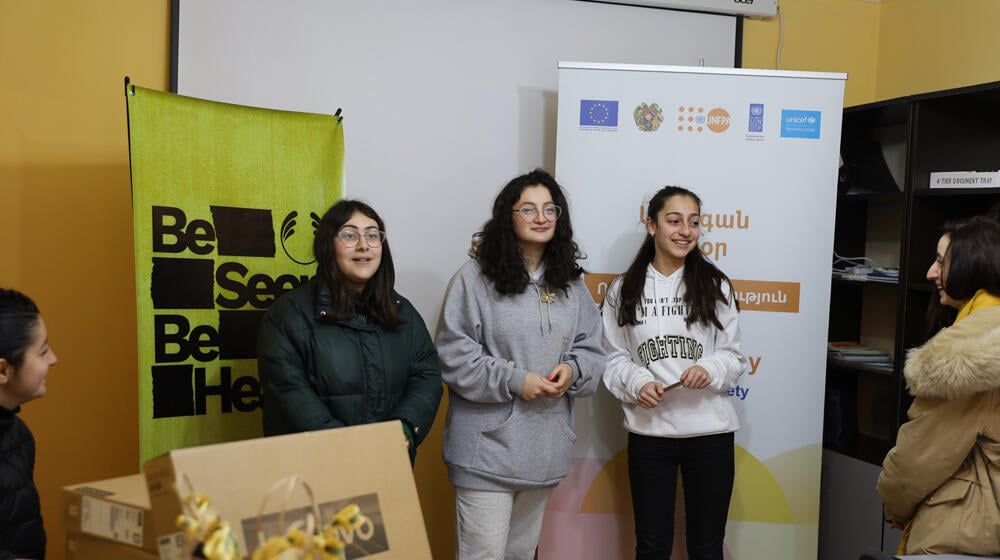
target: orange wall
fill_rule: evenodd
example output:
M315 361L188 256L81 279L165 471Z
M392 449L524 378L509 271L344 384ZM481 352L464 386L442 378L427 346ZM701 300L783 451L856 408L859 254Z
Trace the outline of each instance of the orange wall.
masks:
M782 17L765 20L744 20L743 68L776 69L777 52L782 29L784 36L781 46L781 70L845 72L849 75L845 87L845 106L873 101L876 87L877 54L879 43L880 4L859 0L778 0Z
M35 433L37 444L36 475L49 537L49 558L64 557L63 527L60 518L60 488L64 485L138 472L138 445L134 275L132 263L130 192L123 79L127 75L149 87L166 88L168 51L168 3L101 0L5 0L0 3L0 52L3 59L0 97L0 285L18 288L32 296L41 307L59 363L49 374L47 397L27 404L21 415Z
M996 22L1000 20L1000 2L989 0L883 0L878 50L879 70L876 91L876 99L884 99L1000 80L1000 67L997 63L1000 52L995 36Z
M1000 50L993 37L995 24L1000 18L1000 3L995 0L833 0L779 0L783 17L784 37L781 60L783 69L847 72L845 106L1000 80L1000 67L996 63ZM744 30L744 68L774 68L781 25L778 18L767 20L746 20Z

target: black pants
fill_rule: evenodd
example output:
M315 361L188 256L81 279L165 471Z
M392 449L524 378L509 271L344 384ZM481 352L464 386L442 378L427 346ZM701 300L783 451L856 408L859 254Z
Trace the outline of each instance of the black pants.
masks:
M674 517L678 471L681 475L685 500L686 532L689 560L722 560L725 531L734 479L734 435L730 433L688 438L671 438L653 437L628 433L628 463L636 532L636 560L669 560L673 545Z

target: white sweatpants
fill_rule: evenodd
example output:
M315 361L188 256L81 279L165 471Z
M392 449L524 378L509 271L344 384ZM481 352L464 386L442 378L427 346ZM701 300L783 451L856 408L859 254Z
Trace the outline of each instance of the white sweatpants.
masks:
M457 560L533 560L538 543L545 507L554 486L542 489L526 491L485 491L460 488L455 488L456 506Z

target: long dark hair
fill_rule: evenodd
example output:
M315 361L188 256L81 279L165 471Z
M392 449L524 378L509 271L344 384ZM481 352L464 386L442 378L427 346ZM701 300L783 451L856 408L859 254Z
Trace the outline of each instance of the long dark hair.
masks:
M514 232L514 207L526 187L543 186L548 190L554 203L562 209L560 217L556 220L554 236L546 245L543 257L545 283L551 287L566 290L573 279L577 278L584 272L577 261L584 258L574 240L568 204L562 188L550 174L539 168L531 172L514 178L502 189L495 199L490 220L485 223L482 231L476 234L472 255L477 261L484 275L492 281L498 293L506 295L523 293L529 284L529 275L523 261L523 256Z
M945 259L947 271L943 284L946 293L955 300L968 300L981 288L995 295L1000 295L1000 224L985 216L976 216L954 228L950 235L950 240Z
M736 298L728 277L703 255L697 243L685 259L682 277L685 288L683 302L690 309L685 321L687 326L697 323L707 326L712 325L721 330L723 326L717 317L716 304L720 301L727 304ZM631 264L622 278L621 294L617 320L620 326L638 325L637 310L641 301L648 266L655 258L655 241L653 235L647 235ZM656 221L659 213L670 198L677 196L689 197L695 202L700 214L702 202L700 198L690 190L675 186L666 186L658 191L650 200L647 211L647 219ZM729 294L724 294L723 283L729 284Z
M33 332L40 318L40 313L35 303L26 295L16 290L0 288L0 358L4 359L16 370L22 364L25 352L32 342Z
M359 313L367 313L376 323L386 328L395 328L405 323L399 313L394 292L395 273L388 238L382 242L380 264L372 278L367 281L361 293L357 294L348 288L336 263L336 241L338 232L356 211L377 222L379 230L386 231L384 222L370 206L358 200L341 200L332 206L320 220L314 241L313 248L317 263L317 274L330 289L332 314L334 319L343 320L349 319Z
M987 216L976 216L946 223L942 229L942 235L949 235L949 243L945 253L941 272L944 291L951 298L958 301L970 299L980 288L994 295L1000 295L1000 224ZM954 308L941 304L938 299L932 297L928 310L928 334L932 335L942 328L953 323L958 311Z

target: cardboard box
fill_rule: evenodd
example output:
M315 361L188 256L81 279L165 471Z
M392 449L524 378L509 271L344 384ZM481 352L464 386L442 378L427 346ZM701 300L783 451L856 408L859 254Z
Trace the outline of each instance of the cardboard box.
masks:
M168 550L170 542L179 543L176 519L182 513L181 500L188 492L187 482L195 493L205 494L223 521L229 522L244 557L256 547L258 514L265 496L269 498L262 518L265 538L283 533L277 528L279 515L283 511L286 525L305 517L310 501L300 487L292 494L271 491L276 482L296 474L311 487L320 515L319 525L328 523L341 507L356 503L372 523L341 537L348 544L346 557L350 559L367 558L382 560L431 560L430 549L400 422L382 423L225 443L172 451L145 463L145 473L163 558L178 558L179 550Z
M101 538L157 553L157 540L150 511L150 507L145 478L141 473L128 476L67 486L63 488L64 522L67 531Z
M102 538L70 531L66 533L66 560L159 560L159 555L154 552Z

